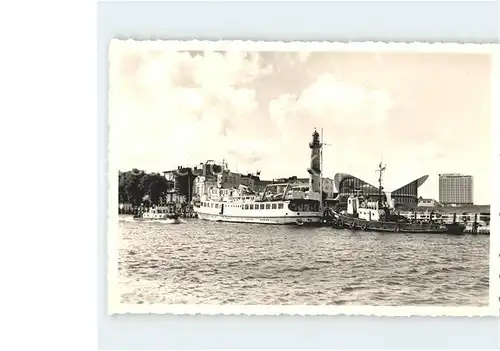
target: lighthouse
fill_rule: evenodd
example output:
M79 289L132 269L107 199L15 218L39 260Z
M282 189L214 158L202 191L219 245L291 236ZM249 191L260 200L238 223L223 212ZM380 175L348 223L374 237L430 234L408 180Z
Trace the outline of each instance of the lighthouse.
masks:
M322 146L320 139L319 133L315 129L312 135L312 140L309 144L310 150L311 148L310 166L308 169L310 176L310 181L309 183L310 191L319 193L321 190L322 166L321 152Z

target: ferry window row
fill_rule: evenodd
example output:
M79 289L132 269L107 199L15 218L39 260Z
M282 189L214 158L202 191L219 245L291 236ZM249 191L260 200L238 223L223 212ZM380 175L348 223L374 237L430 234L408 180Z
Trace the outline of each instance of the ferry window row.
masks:
M200 206L202 207L213 208L219 208L219 204L217 203L211 203L205 202L201 202ZM227 204L226 206L228 206Z
M205 202L201 202L200 205L200 207L215 208L219 208L219 205L219 203L213 203ZM240 204L235 204L227 203L223 205L226 207L242 207L242 205ZM222 207L222 204L220 204L221 205L220 207Z
M261 209L261 210L268 209L283 209L285 204L281 203L269 203L265 204L263 203L261 204L225 204L226 207L240 207L244 210L248 210ZM219 208L219 203L215 203L201 202L201 207L218 208Z
M259 210L279 209L283 209L283 203L265 203L267 204L262 203L260 204L244 204L243 206L243 210L256 210L261 209Z

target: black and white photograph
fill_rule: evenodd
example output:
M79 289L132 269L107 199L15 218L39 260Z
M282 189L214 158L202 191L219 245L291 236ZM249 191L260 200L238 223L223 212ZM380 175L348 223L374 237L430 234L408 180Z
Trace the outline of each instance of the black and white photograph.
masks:
M306 306L324 307L328 314L358 306L429 308L463 308L493 311L498 303L498 286L490 283L490 240L499 233L490 230L492 194L492 150L493 56L487 45L449 50L439 44L319 44L269 43L260 46L251 42L191 42L114 40L109 47L109 168L110 190L108 287L110 303L123 312L140 310L141 306L166 311L169 306L184 307L213 306L214 311L225 306L281 307Z

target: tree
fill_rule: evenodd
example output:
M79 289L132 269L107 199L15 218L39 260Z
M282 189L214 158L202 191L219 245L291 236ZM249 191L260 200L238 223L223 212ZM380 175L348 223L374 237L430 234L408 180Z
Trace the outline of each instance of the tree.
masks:
M138 206L142 202L142 198L144 195L139 187L139 183L141 178L145 173L145 172L134 168L133 170L125 172L120 172L119 177L119 197L120 201L132 203L133 205Z
M167 180L161 175L157 173L153 173L149 174L144 174L140 180L139 187L141 191L144 195L148 195L150 200L152 204L159 205L160 201L166 194L169 188Z
M119 201L132 203L135 207L144 202L144 197L148 197L148 202L157 205L162 202L162 199L166 194L170 186L169 182L161 175L157 173L147 173L141 170L133 169L131 171L123 172L119 172Z

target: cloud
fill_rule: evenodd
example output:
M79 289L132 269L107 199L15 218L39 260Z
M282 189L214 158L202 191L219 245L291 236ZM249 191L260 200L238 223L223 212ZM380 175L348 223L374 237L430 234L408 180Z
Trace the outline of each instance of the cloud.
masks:
M224 146L228 153L231 159L238 163L253 167L258 167L262 162L273 158L276 160L275 156L279 150L276 146L280 145L273 140L265 140L254 138L241 139L237 134L230 134L224 141Z
M269 102L269 113L271 120L275 123L278 128L282 128L289 119L294 117L299 110L299 106L297 102L297 97L293 94L283 94Z
M273 72L273 65L264 63L259 53L248 53L240 51L192 53L153 49L136 42L114 42L110 50L110 113L114 119L120 121L113 129L117 147L124 151L119 154L153 155L155 151L168 152L169 159L176 159L168 145L179 145L190 158L200 157L210 153L213 158L224 153L222 149L223 139L231 132L244 135L248 129L248 123L254 116L258 107L255 90L248 86L253 82Z
M311 54L307 52L285 53L270 61L264 60L261 54L238 51L218 52L179 52L170 50L152 49L137 42L121 42L110 50L110 113L121 121L118 126L114 128L123 163L127 163L127 155L134 155L134 163L154 164L153 158L168 158L169 162L197 162L207 157L217 159L226 156L241 164L254 165L258 163L268 163L277 170L282 169L297 158L298 152L307 164L308 143L313 124L336 128L340 124L373 124L385 120L391 102L386 93L379 91L368 91L357 85L338 81L329 73L322 74L308 86L299 88L297 94L283 94L273 99L271 95L257 101L256 81L269 77L280 80L280 67L289 67L286 75L303 72L301 65L307 63ZM276 154L281 155L279 159L274 158Z
M297 95L291 94L283 94L269 103L269 114L276 125L281 127L288 121L298 118L311 118L323 125L358 125L363 126L384 123L393 104L387 92L380 90L368 90L359 85L338 81L331 73L324 73L315 81Z
M435 161L435 160L444 158L444 154L441 150L440 143L438 143L430 141L426 141L421 145L419 149L422 161Z
M248 150L242 151L244 150L235 150L234 148L228 150L228 154L233 157L240 162L242 162L247 165L253 165L261 161L262 160L262 156L261 155L257 155L255 151Z

